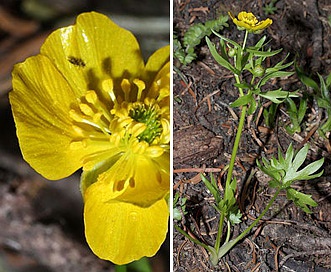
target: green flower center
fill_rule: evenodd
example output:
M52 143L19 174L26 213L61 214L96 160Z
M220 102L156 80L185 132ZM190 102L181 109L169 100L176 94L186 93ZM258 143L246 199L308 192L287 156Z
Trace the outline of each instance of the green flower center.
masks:
M76 136L70 147L77 149L88 146L89 144L100 145L109 143L123 150L129 148L135 153L142 154L147 149L157 144L167 142L170 132L168 128L168 123L164 119L166 115L167 107L161 107L158 101L153 98L146 97L143 91L145 87L145 83L140 80L134 80L132 85L129 80L122 79L121 86L122 92L114 90L112 79L107 79L102 82L102 89L98 91L90 90L85 93L80 99L78 105L73 106L69 113L73 123L73 129L76 134ZM152 156L159 154L159 150L156 149ZM148 152L153 152L150 148Z
M138 140L141 141L145 141L150 144L154 141L155 138L160 136L162 133L162 125L160 119L160 115L155 107L156 106L148 106L144 104L138 104L138 105L132 108L129 112L129 116L134 120L137 122L142 123L146 125L146 129L141 133L137 136Z

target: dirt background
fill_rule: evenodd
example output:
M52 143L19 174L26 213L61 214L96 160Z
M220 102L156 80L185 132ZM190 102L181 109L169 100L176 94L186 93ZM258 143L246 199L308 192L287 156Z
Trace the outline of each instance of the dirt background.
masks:
M134 0L116 1L72 1L60 0L56 1L44 0L0 0L0 7L0 231L0 272L63 272L86 271L91 272L114 271L114 266L109 262L98 259L90 250L85 241L82 213L83 209L82 199L79 190L79 173L58 182L48 181L37 174L23 161L16 138L15 129L8 100L8 93L11 89L11 71L14 64L38 53L41 45L49 33L54 29L71 24L79 13L93 10L107 14L117 23L135 33L143 49L143 53L146 59L156 48L169 44L169 1L163 0L148 0L140 1L138 6ZM161 250L151 261L153 271L169 271L169 237Z
M242 241L233 248L219 263L217 267L211 266L206 250L194 244L174 230L174 271L331 271L331 163L330 134L328 139L323 139L315 132L309 129L318 123L317 115L326 113L317 112L316 103L312 102L308 104L307 115L304 120L302 132L294 135L289 135L284 128L289 119L285 112L285 108L281 106L275 119L275 126L272 130L266 126L262 115L257 115L259 111L245 125L236 163L235 175L239 183L238 200L243 216L243 223L233 229L234 236L247 227L252 220L257 217L273 194L273 190L268 188L268 178L258 171L249 182L247 178L251 172L256 170L255 160L262 155L270 156L276 154L278 146L284 151L292 141L296 149L308 141L311 147L307 161L313 161L323 156L325 160L323 176L317 180L295 184L296 189L313 196L318 205L309 216L287 201L285 195L280 195L261 223ZM234 80L227 70L223 69L213 60L204 41L196 49L198 60L184 67L177 60L173 61L178 70L174 73L174 194L180 193L180 201L186 198L185 217L173 223L186 230L194 237L211 245L215 242L219 216L212 207L214 201L199 177L200 172L213 172L221 188L224 183L224 177L221 171L229 162L235 134L238 123L239 111L230 109L228 105L237 98L237 93L233 86ZM270 61L277 62L290 52L290 60L296 59L299 66L316 79L316 72L326 77L331 71L331 30L330 26L331 2L326 0L308 0L304 1L290 0L280 0L275 3L276 12L268 16L273 19L273 24L265 32L273 49L284 48L281 54ZM234 15L243 10L252 12L260 18L267 18L262 8L271 2L262 0L246 1L222 1L174 0L174 32L180 39L190 25L213 19L231 10ZM289 78L274 80L269 87L281 87L286 90L305 90L295 74ZM240 41L243 35L229 20L229 27L220 31L222 35ZM262 35L249 35L248 45L253 45ZM212 35L211 39L215 44L219 39Z

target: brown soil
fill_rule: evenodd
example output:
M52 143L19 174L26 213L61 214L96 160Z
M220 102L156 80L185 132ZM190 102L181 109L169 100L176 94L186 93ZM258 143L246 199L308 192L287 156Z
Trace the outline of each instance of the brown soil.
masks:
M274 192L268 186L268 178L258 170L249 182L247 178L251 172L257 170L255 160L262 155L270 156L277 153L278 146L284 151L291 142L298 148L307 141L311 147L308 160L313 161L323 156L325 160L323 176L319 179L295 184L296 189L313 196L318 205L310 215L304 213L291 202L287 201L285 195L279 196L263 222L238 244L214 267L209 263L208 251L194 244L174 230L174 271L331 271L331 181L330 177L331 165L330 139L322 139L317 132L311 133L308 128L314 125L314 103L310 103L301 133L289 135L283 127L289 120L283 105L278 112L274 128L270 129L265 125L263 117L257 113L246 122L235 170L235 175L239 183L238 202L244 215L241 224L233 228L234 237L243 230L259 215ZM200 172L213 172L222 188L224 184L223 168L228 164L238 123L239 111L230 109L228 105L238 97L233 85L234 81L229 72L218 65L209 52L203 40L196 50L199 59L184 67L177 60L173 61L178 70L174 72L174 193L180 192L180 199L187 198L185 214L182 220L173 222L198 239L212 246L215 242L219 215L213 207L214 200L200 179ZM297 63L308 74L316 75L317 72L324 76L331 72L331 28L328 20L331 10L330 1L300 1L280 0L276 2L277 11L268 17L272 18L274 23L265 32L273 49L284 48L283 53L271 60L277 62L289 52L291 61L296 57ZM235 14L243 10L250 11L262 18L267 17L262 9L268 1L229 1L201 1L195 0L185 1L175 0L174 5L174 31L180 39L190 25L217 18L221 14L231 11ZM305 89L294 74L286 79L278 79L272 82L273 89L278 86L286 90ZM229 20L229 27L220 31L222 35L236 40L241 34ZM253 44L262 35L251 35L248 43ZM215 44L219 39L212 34L211 39Z

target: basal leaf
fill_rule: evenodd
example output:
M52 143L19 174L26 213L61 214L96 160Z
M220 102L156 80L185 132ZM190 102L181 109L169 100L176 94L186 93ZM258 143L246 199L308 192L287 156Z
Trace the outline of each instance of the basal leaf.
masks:
M323 170L316 174L312 175L312 173L314 173L319 170L322 166L324 162L324 158L321 158L320 160L313 162L305 167L305 168L296 173L299 175L302 180L308 180L319 177L322 175L324 170Z
M308 205L316 208L317 204L311 197L311 195L307 195L303 193L299 192L292 188L288 188L286 191L287 193L287 198L295 203L295 205L302 209L304 212L308 213L312 213L312 212L308 207Z

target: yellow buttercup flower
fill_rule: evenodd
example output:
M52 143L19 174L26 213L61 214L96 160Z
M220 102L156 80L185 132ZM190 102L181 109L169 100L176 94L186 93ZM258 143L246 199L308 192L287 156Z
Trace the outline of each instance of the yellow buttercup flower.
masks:
M235 24L237 25L238 29L243 30L247 30L248 32L259 33L261 32L272 24L272 20L268 18L265 20L260 21L255 17L253 13L243 11L238 14L238 18L234 17L231 12L227 12Z
M124 264L156 253L165 239L168 227L169 214L166 198L170 190L169 171L170 113L169 109L170 97L170 79L169 46L157 50L145 64L141 56L139 45L132 34L116 25L107 17L99 13L92 12L79 15L75 25L58 29L49 36L42 47L39 55L28 58L25 62L15 65L13 72L13 90L10 94L13 115L15 120L20 147L25 160L38 172L45 177L52 180L64 178L82 167L81 189L84 200L84 218L86 239L93 252L102 259L109 260L117 264Z

